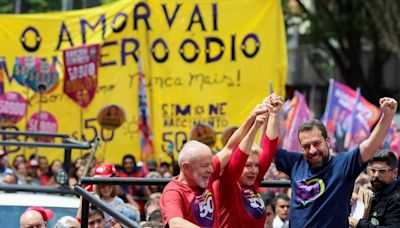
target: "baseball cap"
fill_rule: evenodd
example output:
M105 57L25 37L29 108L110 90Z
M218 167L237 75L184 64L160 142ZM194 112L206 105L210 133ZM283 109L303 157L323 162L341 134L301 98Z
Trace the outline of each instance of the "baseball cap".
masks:
M29 160L26 165L26 166L31 168L32 167L38 167L39 164L38 164L37 160L33 159L31 160Z
M116 169L113 163L105 162L103 163L97 164L95 168L95 176L106 177L111 177L116 175Z
M26 212L27 211L33 210L36 211L40 213L44 221L46 222L54 217L54 212L52 210L43 208L39 206L34 206L27 208Z

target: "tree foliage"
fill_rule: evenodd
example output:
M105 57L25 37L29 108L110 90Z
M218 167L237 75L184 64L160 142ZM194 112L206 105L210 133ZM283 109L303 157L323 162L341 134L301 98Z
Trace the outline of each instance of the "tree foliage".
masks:
M301 37L302 43L312 44L316 47L321 47L328 52L333 59L341 75L344 82L353 88L360 87L363 95L371 101L376 102L380 96L387 95L383 87L383 68L392 53L398 49L399 33L399 25L398 12L399 1L381 0L377 1L373 0L314 0L310 1L296 0L297 4L297 10L287 10L287 21L308 25ZM397 10L388 9L389 2L396 5ZM292 5L294 1L289 1ZM384 20L391 21L388 23Z

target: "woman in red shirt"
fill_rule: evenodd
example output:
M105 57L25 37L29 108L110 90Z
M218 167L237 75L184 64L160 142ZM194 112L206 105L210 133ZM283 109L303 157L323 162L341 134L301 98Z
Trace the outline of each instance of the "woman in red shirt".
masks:
M263 104L269 107L269 113L257 116L256 120L248 133L233 154L226 168L222 173L219 181L215 183L214 187L217 194L217 205L219 209L219 214L218 218L220 227L264 227L266 217L265 210L265 206L259 190L259 186L272 161L277 149L278 133L278 112L283 102L279 96L273 94L264 100ZM255 137L258 130L265 122L268 122L266 131L262 137L261 149L252 146Z

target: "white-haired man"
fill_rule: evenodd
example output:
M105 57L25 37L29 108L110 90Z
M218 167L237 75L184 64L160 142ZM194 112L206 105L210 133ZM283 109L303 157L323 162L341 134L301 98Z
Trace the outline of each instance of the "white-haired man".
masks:
M230 157L233 152L252 126L257 115L266 113L269 110L265 104L261 104L256 107L252 113L242 125L232 136L222 151L213 156L210 148L206 145L197 141L190 141L185 144L179 154L178 161L181 170L179 176L169 183L164 189L163 194L160 200L160 205L163 216L163 222L166 227L218 227L215 208L215 204L212 192L212 183L219 178L221 172L229 161Z

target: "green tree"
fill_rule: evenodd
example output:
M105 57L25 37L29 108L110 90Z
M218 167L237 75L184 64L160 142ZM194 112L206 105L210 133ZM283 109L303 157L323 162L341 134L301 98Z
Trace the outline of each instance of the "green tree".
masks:
M381 1L370 0L316 0L310 1L296 0L296 6L294 6L294 1L288 1L286 7L288 26L293 26L293 22L303 25L308 25L301 37L301 42L315 45L315 47L321 47L328 52L333 59L340 72L345 83L353 88L360 87L364 96L372 102L376 102L378 98L384 95L388 95L386 90L383 87L383 68L385 64L394 50L383 38L383 31L382 23L377 23L377 19L373 19L375 13L375 18L380 18L384 16L384 12L374 9L375 2L391 2L398 6L400 1L380 0ZM395 21L393 23L399 26L398 13L395 18L389 17Z

